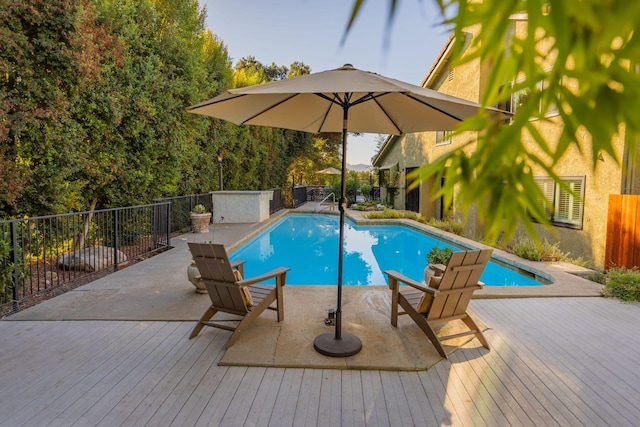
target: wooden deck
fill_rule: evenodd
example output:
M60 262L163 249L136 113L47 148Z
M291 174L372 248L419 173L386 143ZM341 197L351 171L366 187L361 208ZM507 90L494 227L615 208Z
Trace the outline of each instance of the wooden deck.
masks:
M428 426L433 425L476 426L580 426L636 426L640 424L640 306L599 298L549 298L473 300L470 307L491 329L485 333L493 349L488 353L475 340L426 372L217 367L229 331L212 332L191 341L186 339L193 322L79 321L0 321L1 346L0 417L1 426L219 426Z

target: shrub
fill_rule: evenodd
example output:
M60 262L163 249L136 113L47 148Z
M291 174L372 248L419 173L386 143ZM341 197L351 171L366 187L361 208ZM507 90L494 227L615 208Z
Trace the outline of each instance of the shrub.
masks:
M602 284L605 284L606 280L606 275L602 272L598 271L593 273L586 276L586 280L587 279L594 282Z
M382 211L372 212L366 216L370 219L400 219L404 217L401 213L393 209L392 209L385 207Z
M608 270L608 278L603 291L603 295L609 297L616 297L625 302L640 301L640 273L636 267L632 269L628 269L621 267Z
M409 219L414 220L418 222L425 223L426 219L414 212L410 211L399 211L385 207L383 211L378 211L367 214L367 219Z
M358 210L363 211L369 210L370 208L374 208L377 206L377 202L373 201L365 201L367 202L358 203L358 207L357 205Z
M536 242L528 237L519 236L509 245L512 252L522 258L534 261L568 261L569 259L568 254L563 253L559 248L559 242L551 243L546 240L543 242ZM580 260L583 264L585 262Z
M533 240L529 239L523 239L519 238L512 244L511 248L514 254L515 254L522 258L534 261L539 261L542 259L540 247Z
M435 218L431 218L428 222L428 225L432 226L437 228L460 236L464 236L464 224L460 222L453 219L448 219L440 220Z
M370 185L365 183L360 187L360 190L363 195L366 199L368 199L371 193L371 187Z

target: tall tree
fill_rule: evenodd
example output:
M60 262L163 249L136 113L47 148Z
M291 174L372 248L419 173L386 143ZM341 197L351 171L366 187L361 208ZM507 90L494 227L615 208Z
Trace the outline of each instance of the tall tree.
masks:
M74 35L78 6L76 2L58 0L44 1L31 0L6 2L0 10L0 73L0 100L4 108L0 108L0 153L3 157L0 161L0 195L0 205L5 214L12 215L25 212L54 212L69 203L75 184L67 179L79 165L74 146L80 128L69 116L70 98L76 87L76 70L73 65L74 55L71 45L71 39Z
M294 61L290 66L290 67L286 76L286 78L290 78L299 76L312 73L311 72L311 70L309 66L303 63L298 61Z

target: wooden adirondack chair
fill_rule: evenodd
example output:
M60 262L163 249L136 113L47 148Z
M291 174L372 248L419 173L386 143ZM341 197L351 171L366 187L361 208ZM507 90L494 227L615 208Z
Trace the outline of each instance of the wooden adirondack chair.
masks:
M442 275L429 278L429 287L419 283L395 271L389 270L384 272L388 275L389 286L392 291L392 301L391 324L396 327L398 315L408 314L416 323L432 342L441 356L447 358L445 351L441 342L446 340L474 334L485 348L489 349L488 343L476 324L467 312L468 305L474 291L482 288L483 284L479 280L482 273L491 256L492 250L488 249L453 253L446 267L441 265L431 267L436 269ZM462 320L470 330L447 336L437 336L434 329L435 325L446 323L458 319ZM400 288L399 283L406 283L408 287ZM398 312L398 305L403 308L404 312Z
M281 267L264 274L251 278L243 279L243 261L230 262L225 248L222 244L200 243L188 243L189 247L207 290L212 304L202 316L190 335L189 339L196 337L204 326L209 326L234 331L225 348L231 347L238 339L242 331L266 309L276 310L278 323L284 319L283 296L283 288L285 284L286 273L290 268ZM217 312L227 313L242 316L241 320L222 320L210 321ZM276 285L257 285L272 278L276 279ZM237 326L229 325L228 322L239 322ZM272 302L276 302L276 307L271 307Z

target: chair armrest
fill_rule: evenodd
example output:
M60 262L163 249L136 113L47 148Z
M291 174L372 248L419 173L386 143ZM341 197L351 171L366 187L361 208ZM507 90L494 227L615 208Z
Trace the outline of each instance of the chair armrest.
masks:
M398 282L404 283L418 290L432 294L440 292L436 289L429 287L417 282L410 278L396 271L392 270L386 270L383 272L389 276L389 277L394 279ZM391 286L391 279L390 284Z
M236 268L245 263L246 263L246 260L238 260L230 262L230 264L232 268Z
M429 264L428 267L435 271L435 276L442 276L444 273L447 267L446 265L442 264Z
M240 286L248 286L262 282L269 279L283 275L291 269L287 267L281 267L276 269L275 269L263 274L236 282ZM284 286L284 281L282 283Z
M233 268L237 268L241 275L242 276L244 276L244 265L246 261L244 260L238 260L230 262L231 267Z

